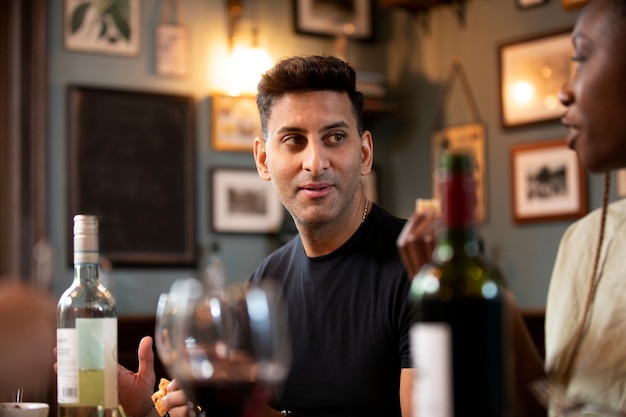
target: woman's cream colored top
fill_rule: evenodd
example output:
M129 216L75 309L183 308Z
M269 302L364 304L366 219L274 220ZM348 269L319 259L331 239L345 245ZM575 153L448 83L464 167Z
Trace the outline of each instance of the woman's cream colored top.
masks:
M589 325L584 334L579 351L574 359L570 378L564 382L568 395L574 396L586 402L603 404L615 409L626 410L626 199L610 204L599 266L599 281L588 319ZM546 311L546 370L551 379L559 380L563 378L567 351L574 346L573 340L581 321L589 287L600 227L601 209L598 209L570 226L561 240L549 288Z

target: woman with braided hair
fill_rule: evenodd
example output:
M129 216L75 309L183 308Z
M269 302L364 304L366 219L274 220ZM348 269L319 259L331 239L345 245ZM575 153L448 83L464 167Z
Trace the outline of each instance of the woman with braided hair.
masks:
M604 174L605 184L603 206L571 225L562 238L551 278L546 307L546 355L544 369L548 384L542 378L534 353L525 348L525 328L518 322L513 324L517 406L522 415L536 415L537 411L528 397L528 386L532 385L545 394L560 393L550 397L550 413L552 417L561 415L563 402L592 404L606 409L593 415L626 415L626 349L623 344L626 340L626 199L609 204L610 176L612 170L626 167L626 0L590 0L579 16L572 34L576 72L560 93L560 100L567 108L561 122L568 128L566 141L590 173ZM405 266L411 277L429 260L438 219L436 214L429 210L416 213L408 220L397 242ZM513 301L509 301L511 311L517 310ZM540 384L532 384L534 380L544 381Z
M626 49L626 0L591 0L581 13L572 35L576 70L572 78L561 90L560 99L567 109L562 121L569 129L566 139L568 146L575 151L586 168L592 173L604 173L605 185L603 206L570 226L562 238L551 279L546 310L546 372L549 378L565 388L565 394L586 403L601 404L626 414L626 350L623 344L626 338L626 199L608 204L611 170L626 168Z

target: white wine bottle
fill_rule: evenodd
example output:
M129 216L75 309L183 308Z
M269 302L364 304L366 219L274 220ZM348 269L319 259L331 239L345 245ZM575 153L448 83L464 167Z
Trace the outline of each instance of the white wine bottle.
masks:
M411 330L411 353L417 376L414 386L414 415L422 417L507 417L510 411L509 378L506 356L505 301L499 277L492 272L480 256L479 243L474 224L476 199L473 160L469 155L462 153L444 153L440 159L438 183L445 228L438 236L431 263L424 265L411 284L410 297L415 306L416 318Z
M98 219L94 216L77 214L74 218L73 240L74 244L74 278L72 284L60 297L57 308L57 381L58 417L110 417L118 415L117 369L117 311L115 302L111 294L99 281L98 270L99 255L98 236Z

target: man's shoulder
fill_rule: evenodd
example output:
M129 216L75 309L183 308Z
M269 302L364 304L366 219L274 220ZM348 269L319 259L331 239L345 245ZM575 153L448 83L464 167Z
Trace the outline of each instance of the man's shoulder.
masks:
M384 208L378 205L373 206L371 215L372 215L374 227L381 230L386 231L393 235L399 235L406 222L406 219L400 218L392 214Z
M296 235L286 243L272 252L261 261L255 270L253 276L253 280L255 277L262 278L267 273L277 269L279 270L285 268L291 264L295 258L304 254L299 235Z

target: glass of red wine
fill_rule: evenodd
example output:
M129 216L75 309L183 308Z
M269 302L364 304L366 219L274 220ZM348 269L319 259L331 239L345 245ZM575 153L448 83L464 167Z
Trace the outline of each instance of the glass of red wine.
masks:
M173 344L179 347L170 368L172 373L194 404L198 405L206 416L237 417L257 417L264 404L270 403L286 377L290 364L290 343L286 311L278 289L268 281L256 286L237 284L228 286L223 289L210 288L196 280L187 280L177 290L177 311L172 332Z

